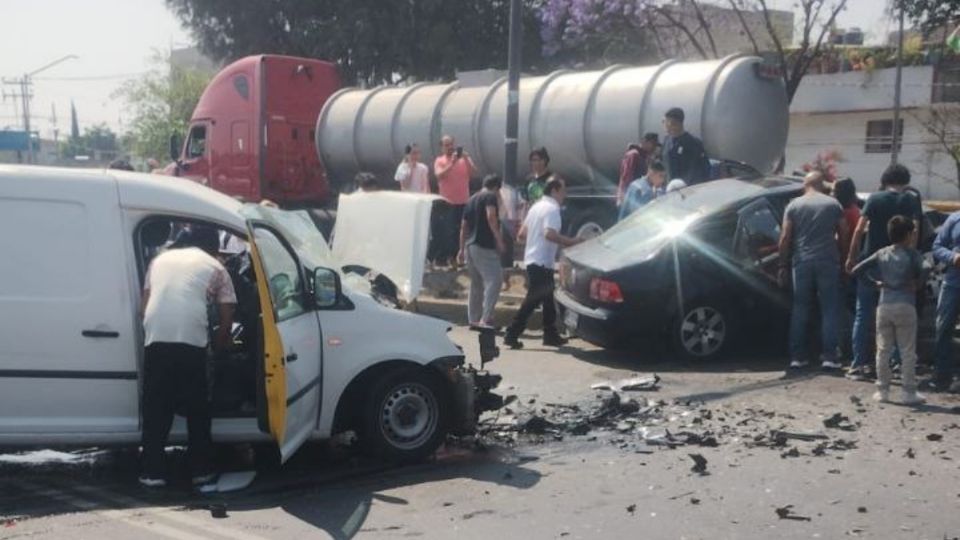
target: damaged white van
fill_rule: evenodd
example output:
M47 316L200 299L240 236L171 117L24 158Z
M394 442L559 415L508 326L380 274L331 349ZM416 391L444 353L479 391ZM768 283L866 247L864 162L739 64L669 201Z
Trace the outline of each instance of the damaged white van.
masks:
M489 392L500 378L465 365L464 353L447 337L448 323L386 307L365 294L341 285L340 266L305 212L288 212L240 202L197 184L168 177L111 171L0 166L0 447L138 444L140 439L143 339L138 307L147 264L182 229L199 223L220 229L223 260L232 277L238 300L232 346L228 352L210 355L208 365L215 442L276 441L283 461L308 439L321 439L352 430L366 449L393 460L413 461L431 454L449 432L470 432L482 408L496 406L497 397ZM178 417L169 439L175 443L186 439L185 423Z

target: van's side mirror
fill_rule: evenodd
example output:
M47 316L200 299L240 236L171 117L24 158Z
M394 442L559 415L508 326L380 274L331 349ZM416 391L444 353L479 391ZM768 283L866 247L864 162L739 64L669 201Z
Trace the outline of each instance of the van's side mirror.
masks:
M170 134L169 143L169 149L170 159L175 162L179 163L180 152L182 147L182 139L178 133Z
M339 304L342 293L342 287L339 274L334 270L328 268L318 267L313 271L313 293L315 306L319 309L326 309L335 307Z

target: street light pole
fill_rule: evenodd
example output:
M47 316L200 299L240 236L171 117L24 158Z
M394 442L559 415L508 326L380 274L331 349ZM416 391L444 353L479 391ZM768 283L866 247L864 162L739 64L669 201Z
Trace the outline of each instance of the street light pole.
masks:
M899 9L899 25L897 55L893 121L892 134L891 164L897 164L901 137L900 126L901 118L901 95L903 54L904 40L904 8L901 1L895 2Z
M521 0L511 0L510 5L508 58L508 86L504 159L503 176L504 183L512 187L516 184L518 141L519 104L519 83L522 55L522 23Z

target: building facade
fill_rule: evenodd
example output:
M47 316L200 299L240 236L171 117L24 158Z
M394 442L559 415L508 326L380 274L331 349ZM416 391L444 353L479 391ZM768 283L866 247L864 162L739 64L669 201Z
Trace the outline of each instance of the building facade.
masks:
M821 152L839 151L838 175L853 177L859 190L867 192L878 190L880 175L890 163L893 146L893 110L896 70L891 68L815 75L804 77L791 105L789 137L786 152L786 172L799 171ZM898 161L910 169L913 176L912 184L928 199L960 200L960 181L955 163L936 136L929 131L928 126L944 132L934 113L939 113L958 121L947 127L945 134L950 144L960 144L960 106L955 92L943 90L952 88L952 83L943 84L944 79L934 66L903 67L901 104L902 108L898 130L902 133Z

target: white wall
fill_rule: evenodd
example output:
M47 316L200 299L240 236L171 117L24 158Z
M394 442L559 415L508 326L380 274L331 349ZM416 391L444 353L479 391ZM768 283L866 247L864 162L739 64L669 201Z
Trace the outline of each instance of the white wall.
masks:
M890 163L890 153L865 153L866 125L868 120L892 119L892 111L812 114L791 114L786 156L786 172L799 171L804 163L812 161L821 150L839 149L844 159L838 166L839 175L853 177L859 191L873 191L878 188L881 174ZM912 174L912 185L921 191L925 199L960 200L955 167L952 161L925 131L920 120L925 117L925 109L906 110L902 116L904 123L903 142L899 162L907 166Z
M871 72L859 71L818 75L808 75L803 78L790 107L791 113L810 113L864 111L892 108L894 102L896 70L891 68L875 70ZM932 97L933 67L928 66L903 67L901 103L903 107L929 106Z

